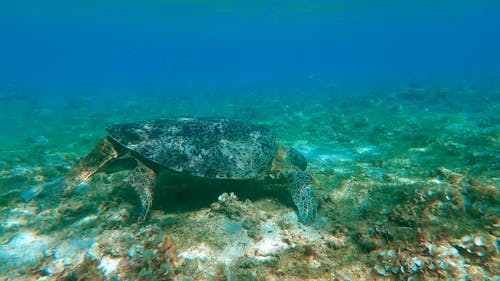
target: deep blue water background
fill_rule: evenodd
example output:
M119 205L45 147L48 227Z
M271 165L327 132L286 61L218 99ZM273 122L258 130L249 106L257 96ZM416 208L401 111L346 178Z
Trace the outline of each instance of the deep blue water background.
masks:
M128 92L166 91L174 89L226 89L235 94L243 87L307 86L332 87L339 85L403 84L408 82L451 83L496 78L500 75L500 1L411 1L319 1L242 1L150 1L146 4L133 1L4 1L0 5L0 89L4 92L14 88L35 95L54 97L73 95L110 95Z

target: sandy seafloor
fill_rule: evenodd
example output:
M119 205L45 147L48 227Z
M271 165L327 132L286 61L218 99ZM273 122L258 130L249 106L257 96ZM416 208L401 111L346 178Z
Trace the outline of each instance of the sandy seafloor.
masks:
M74 98L56 103L13 91L0 94L0 266L0 280L375 280L498 280L500 273L499 249L500 87L495 84L477 86L464 83L460 86L434 87L415 85L358 91L334 89L243 89L237 94L214 90L191 93L138 93L112 98ZM283 185L257 182L225 183L207 190L202 183L176 185L174 180L165 179L148 220L144 225L137 225L138 202L133 190L124 183L127 171L100 172L78 188L70 198L59 198L57 187L48 183L62 176L103 137L107 125L121 122L195 115L235 118L273 127L283 144L293 146L305 154L309 162L308 170L313 176L321 205L315 225L305 226L298 223L294 207ZM30 191L43 189L38 196L28 201Z

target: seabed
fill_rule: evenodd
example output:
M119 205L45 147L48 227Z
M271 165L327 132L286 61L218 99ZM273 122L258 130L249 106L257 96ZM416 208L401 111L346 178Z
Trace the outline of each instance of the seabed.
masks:
M0 169L0 279L5 280L498 280L500 276L499 248L500 222L499 172L500 168L500 87L487 86L433 87L410 85L387 90L371 90L360 93L332 89L310 90L243 90L238 95L219 91L175 95L167 94L130 95L112 99L73 98L62 103L52 103L14 92L0 94L1 144ZM149 218L142 226L136 223L140 205L133 191L124 181L126 171L99 173L78 187L73 197L60 197L53 182L67 173L103 136L106 125L122 122L195 115L235 118L273 127L282 142L304 152L309 162L308 171L313 175L321 204L318 217L313 225L305 226L298 223L294 205L281 184L231 183L208 191L202 183L178 185L175 179L164 179Z

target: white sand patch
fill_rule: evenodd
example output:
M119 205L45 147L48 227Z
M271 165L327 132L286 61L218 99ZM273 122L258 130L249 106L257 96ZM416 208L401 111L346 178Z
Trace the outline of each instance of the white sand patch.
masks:
M317 149L316 147L309 144L307 140L301 140L294 142L294 144L292 146L307 156L311 154L313 151Z
M209 257L213 256L213 251L207 246L203 243L201 244L190 248L185 251L180 253L179 256L180 257L184 259L191 260L195 260L197 259L201 261L206 261Z
M364 146L358 147L355 149L356 153L361 154L368 154L374 152L376 149L376 147L371 145L367 145L369 146Z
M290 246L283 242L283 238L281 234L281 230L280 229L274 220L268 220L262 227L265 232L262 239L256 243L251 244L247 252L249 255L268 256L283 250Z
M26 218L8 218L4 223L2 227L5 228L14 228L24 226L28 223L27 222Z
M121 259L113 258L112 258L108 256L104 256L101 260L100 265L97 267L105 273L105 275L108 275L115 272L117 270L119 262L121 261Z
M4 247L0 247L0 261L3 263L0 268L13 268L23 264L35 265L48 251L53 242L53 238L47 236L39 235L35 232L27 231L25 232L21 232L13 237L11 241Z
M355 157L353 153L345 151L335 151L337 152L329 153L323 153L316 155L315 160L319 162L326 162L330 163L341 162L348 162L352 161Z

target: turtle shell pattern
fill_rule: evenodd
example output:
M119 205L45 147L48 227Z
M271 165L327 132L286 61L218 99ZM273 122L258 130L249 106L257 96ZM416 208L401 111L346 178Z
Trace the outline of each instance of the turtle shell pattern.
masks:
M111 126L107 130L108 135L119 144L168 169L196 176L211 178L246 179L259 178L269 174L278 146L277 140L273 131L269 128L262 126L224 119L194 118L182 118L180 119L163 119L144 122L128 123Z

